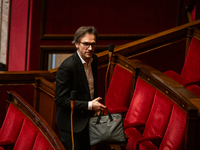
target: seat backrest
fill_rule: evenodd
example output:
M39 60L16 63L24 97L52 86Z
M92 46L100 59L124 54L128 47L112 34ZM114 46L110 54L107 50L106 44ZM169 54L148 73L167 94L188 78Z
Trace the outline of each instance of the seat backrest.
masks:
M154 96L154 101L147 121L146 124L143 134L145 137L154 136L158 136L162 138L163 137L168 125L168 123L170 119L171 114L174 103L167 97L159 91L156 91L155 98Z
M182 150L184 146L184 142L186 126L186 122L187 114L179 107L175 104L174 103L170 119L168 124L167 129L163 138L159 149L161 150L165 149L176 150Z
M196 39L197 38L192 38L188 52L187 57L186 57L184 65L182 69L181 76L188 80L190 82L200 81L200 58L199 60L200 56L200 40Z
M153 102L156 90L156 89L149 84L142 80L143 79L138 78L136 84L135 89L131 102L130 106L125 118L126 122L130 123L128 124L132 124L134 123L138 124L138 123L142 125L142 124L146 124L146 122L148 118ZM142 131L142 130L138 128L138 130Z
M25 115L20 111L12 104L10 104L8 108L8 110L2 126L0 130L0 145L2 145L14 143L16 142L18 136L22 126L23 122L25 118Z
M195 21L196 15L196 5L195 5L191 12L192 21Z
M15 150L20 150L24 149L28 150L32 150L33 148L38 150L39 149L47 150L51 147L52 147L45 137L44 136L34 124L26 117L22 126L22 128L20 132L19 136L15 144L14 149Z
M53 149L50 145L49 143L45 138L41 132L39 132L36 138L34 146L33 146L32 150L53 150Z
M125 108L129 109L128 108L130 104L131 96L132 77L132 72L131 72L124 68L118 65L116 65L114 69L114 70L110 84L107 92L105 100L105 104L109 109L112 112L113 109L117 110L118 109Z
M34 124L27 118L26 119L25 117L24 122L22 126L22 128L19 134L19 136L15 144L14 149L15 150L20 150L24 149L29 150L29 149L31 150L33 146L37 135L39 131L38 128L36 128Z

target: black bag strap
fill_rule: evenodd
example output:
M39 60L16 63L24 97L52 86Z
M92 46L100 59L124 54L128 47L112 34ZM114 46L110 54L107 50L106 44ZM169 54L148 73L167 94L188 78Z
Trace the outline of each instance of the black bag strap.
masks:
M113 119L110 112L109 111L107 107L106 108L108 112L108 115L110 119L110 121L113 121ZM97 119L96 125L97 124L99 124L101 119L101 113L100 113Z

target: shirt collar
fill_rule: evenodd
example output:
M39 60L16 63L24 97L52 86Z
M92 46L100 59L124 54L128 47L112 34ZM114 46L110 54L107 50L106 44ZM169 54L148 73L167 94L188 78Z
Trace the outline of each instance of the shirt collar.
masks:
M87 64L85 60L79 55L78 50L77 53L82 63L83 64ZM89 61L88 65L92 63L93 59L92 56Z

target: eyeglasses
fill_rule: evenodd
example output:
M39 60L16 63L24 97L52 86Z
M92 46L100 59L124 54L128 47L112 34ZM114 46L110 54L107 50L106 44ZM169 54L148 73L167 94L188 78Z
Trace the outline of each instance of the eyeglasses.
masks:
M80 42L86 50L88 48L91 46L93 48L95 48L97 45L97 43L91 43L83 42L85 43Z

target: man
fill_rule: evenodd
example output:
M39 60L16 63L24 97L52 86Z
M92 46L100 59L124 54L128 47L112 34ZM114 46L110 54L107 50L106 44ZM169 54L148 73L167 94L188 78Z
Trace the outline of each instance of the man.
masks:
M70 94L72 90L76 90L76 97L73 115L73 119L74 143L75 150L83 149L88 150L90 149L89 138L89 131L88 126L89 118L95 114L96 112L104 110L106 107L98 101L102 99L97 96L97 66L98 62L97 57L94 53L97 42L98 33L94 27L80 27L75 33L73 42L76 46L77 50L73 55L66 59L62 63L57 71L56 78L56 85L55 100L58 107L56 118L56 122L60 130L61 135L61 139L64 145L67 150L72 150L71 131L70 117L71 113L71 101Z

